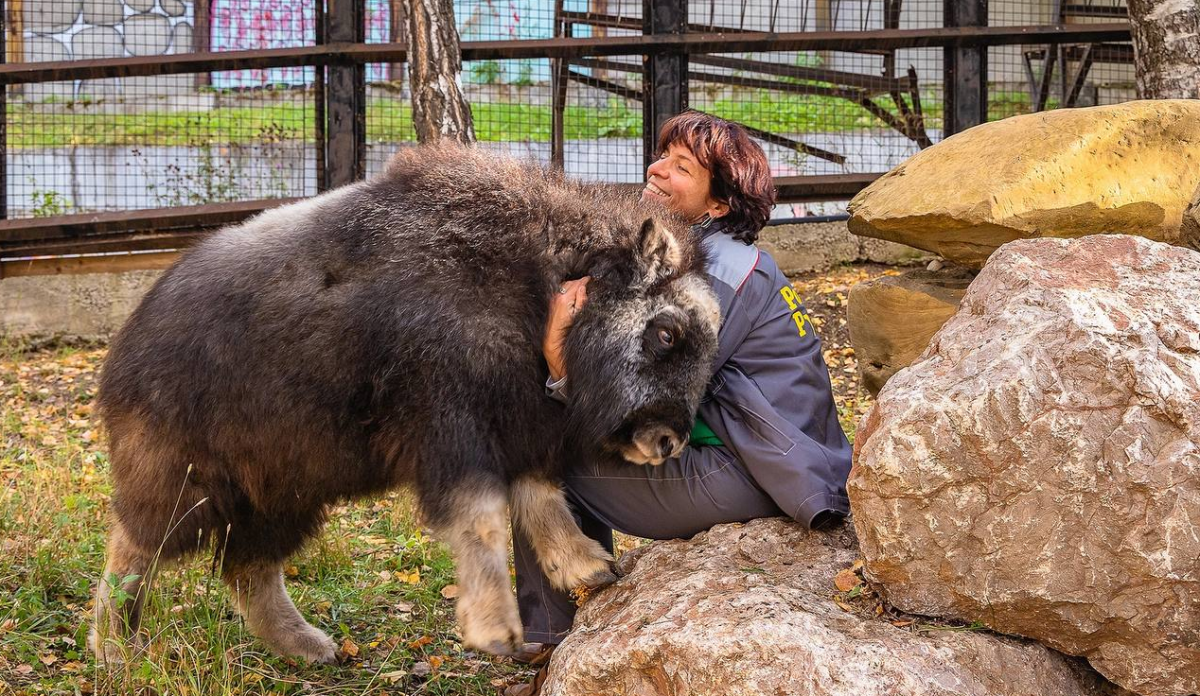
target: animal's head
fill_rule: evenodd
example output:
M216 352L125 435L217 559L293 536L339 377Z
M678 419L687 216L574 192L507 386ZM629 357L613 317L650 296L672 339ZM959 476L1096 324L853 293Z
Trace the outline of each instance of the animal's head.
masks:
M687 443L697 409L712 372L720 320L718 302L707 277L698 238L673 222L648 218L617 234L627 242L594 263L587 304L575 319L565 344L571 395L570 418L571 433L582 442L600 443L601 447L635 463L656 465L678 454Z

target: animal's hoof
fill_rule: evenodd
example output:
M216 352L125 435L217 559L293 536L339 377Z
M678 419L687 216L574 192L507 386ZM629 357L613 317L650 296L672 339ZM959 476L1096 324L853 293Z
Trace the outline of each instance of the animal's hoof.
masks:
M126 643L113 638L102 639L93 628L89 633L88 640L88 645L95 657L98 666L119 666L137 658L146 649L146 642L140 635L132 637Z
M495 640L482 647L484 651L497 656L512 656L518 653L518 646L501 640Z
M592 574L583 581L582 585L592 592L603 588L616 582L618 578L612 571L605 569Z

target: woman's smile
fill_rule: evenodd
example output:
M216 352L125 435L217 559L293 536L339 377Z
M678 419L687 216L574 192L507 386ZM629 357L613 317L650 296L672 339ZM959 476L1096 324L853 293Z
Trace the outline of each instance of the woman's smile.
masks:
M646 185L643 191L643 200L645 200L647 196L657 197L665 200L669 198L669 194L663 190L651 180L649 180Z

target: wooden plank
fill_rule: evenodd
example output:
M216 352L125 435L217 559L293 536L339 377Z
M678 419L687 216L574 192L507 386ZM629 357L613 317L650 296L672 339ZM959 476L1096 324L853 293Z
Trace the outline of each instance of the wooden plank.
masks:
M595 37L462 42L463 61L533 58L573 58L600 56L719 53L830 50L859 52L926 47L977 47L1006 45L1115 42L1130 41L1130 25L1126 22L1053 26L995 27L959 27L916 29L886 29L861 32L725 33L698 33L653 36ZM131 76L145 76L255 68L405 61L406 45L401 43L381 44L331 44L320 46L213 53L202 53L0 65L0 85Z
M0 260L0 279L25 276L76 274L89 273L110 273L140 270L160 270L168 268L178 258L179 252L152 252L148 253L64 257L21 260Z

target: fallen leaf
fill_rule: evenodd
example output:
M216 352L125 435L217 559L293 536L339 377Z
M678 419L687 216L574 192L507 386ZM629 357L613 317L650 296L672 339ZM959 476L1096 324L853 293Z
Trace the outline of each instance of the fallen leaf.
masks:
M403 573L397 576L397 579L407 584L415 585L421 582L420 572L417 569L407 574Z
M837 589L842 592L846 592L851 590L858 586L862 581L852 568L847 568L837 573L834 579L834 584Z
M446 599L454 599L458 597L459 590L456 584L451 584L444 587L441 591L441 595Z
M436 672L444 662L446 658L439 656L431 656L429 659L430 667L431 665L432 670Z
M39 661L43 664L47 666L51 666L58 661L58 656L52 653L47 653L39 656Z
M432 672L432 666L427 662L418 662L413 665L412 672L414 676L422 677L427 676Z
M419 649L433 642L433 640L429 635L424 635L419 638L409 643L409 648L413 650Z
M22 675L27 675L31 674L34 670L33 666L29 664L20 664L15 669L16 673Z
M392 684L396 683L408 675L408 672L404 670L396 670L388 672L379 675L380 678Z
M358 645L354 643L350 638L345 638L341 647L342 652L351 657L356 657L359 653L360 650Z
M905 621L893 621L891 622L893 626L901 628L906 627L911 625L915 622L911 620Z
M853 612L853 608L849 605L839 600L835 599L834 602L835 604L845 611L849 612Z
M284 572L285 576L291 578L295 578L299 576L299 569L294 564L290 564L284 567Z

